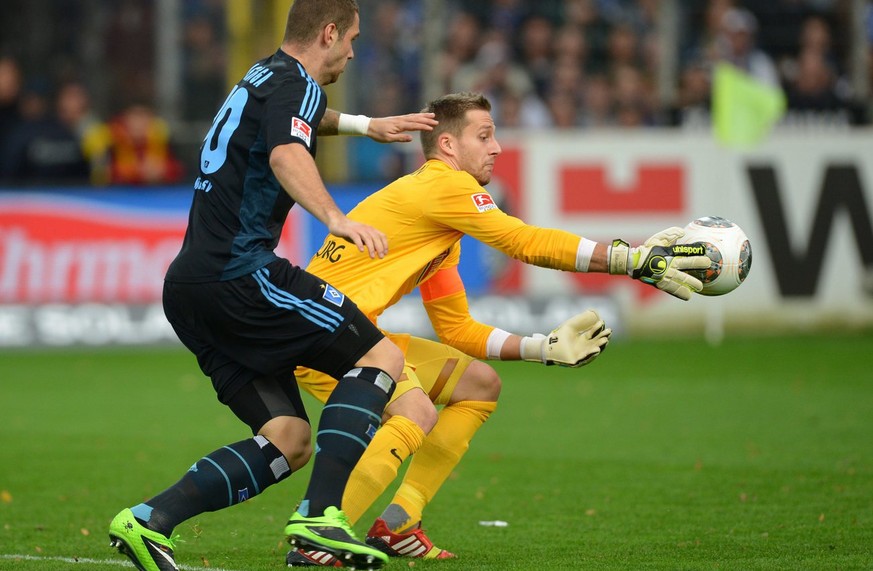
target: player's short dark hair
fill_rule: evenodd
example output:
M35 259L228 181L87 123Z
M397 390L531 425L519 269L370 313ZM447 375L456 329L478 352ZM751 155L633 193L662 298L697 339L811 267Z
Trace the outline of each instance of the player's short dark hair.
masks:
M423 153L426 158L431 158L437 146L440 135L447 132L455 136L460 136L466 124L466 112L473 110L482 110L490 112L492 107L489 100L482 93L466 92L460 92L444 95L430 102L421 112L428 113L435 113L435 119L440 123L431 131L422 131L420 135Z
M291 42L303 45L310 44L329 23L335 23L341 39L354 23L355 14L359 13L359 6L357 0L294 0L288 15L283 42Z

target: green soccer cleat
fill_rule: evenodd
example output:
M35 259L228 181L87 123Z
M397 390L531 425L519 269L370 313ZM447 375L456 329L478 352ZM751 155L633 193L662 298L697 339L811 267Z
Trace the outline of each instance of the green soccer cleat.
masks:
M178 536L168 538L139 524L130 509L123 509L112 521L109 528L110 546L115 548L130 559L139 571L179 571L173 553Z
M388 560L388 556L380 551L361 542L357 539L344 512L333 506L327 508L321 517L305 517L296 512L290 518L285 528L286 539L292 546L306 550L324 551L334 556L346 567L361 570L379 570Z

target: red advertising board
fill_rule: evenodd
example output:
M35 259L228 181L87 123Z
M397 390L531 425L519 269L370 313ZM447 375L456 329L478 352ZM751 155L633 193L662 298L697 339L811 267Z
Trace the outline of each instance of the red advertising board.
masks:
M86 194L6 193L0 195L0 304L80 303L85 302L138 304L160 302L163 278L167 267L178 251L185 233L191 191L159 190L144 196L140 193L90 193ZM301 233L291 220L281 241L281 253L294 259L298 254Z

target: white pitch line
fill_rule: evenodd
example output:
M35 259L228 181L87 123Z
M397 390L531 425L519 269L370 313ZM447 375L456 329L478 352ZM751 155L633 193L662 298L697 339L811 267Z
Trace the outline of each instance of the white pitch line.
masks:
M119 566L133 568L133 564L129 561L107 560L103 560L88 558L52 556L38 556L18 554L0 554L0 559L15 560L40 561L54 561L73 564L93 564L100 565ZM179 565L180 569L192 571L235 571L218 567L198 567L183 565Z

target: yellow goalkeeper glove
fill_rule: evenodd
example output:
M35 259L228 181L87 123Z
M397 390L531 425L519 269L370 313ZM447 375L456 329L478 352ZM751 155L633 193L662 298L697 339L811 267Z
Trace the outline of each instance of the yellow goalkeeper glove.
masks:
M607 328L596 312L592 310L588 310L569 319L550 332L548 336L538 335L522 338L520 348L523 360L567 367L580 367L591 362L605 349L611 334L611 329Z
M709 268L711 262L700 247L693 244L675 244L684 234L684 230L678 227L671 227L656 234L647 240L642 246L630 248L627 242L615 239L609 249L609 259L608 270L610 274L624 274L654 286L682 300L689 300L692 294L702 289L702 282L682 270Z

